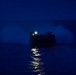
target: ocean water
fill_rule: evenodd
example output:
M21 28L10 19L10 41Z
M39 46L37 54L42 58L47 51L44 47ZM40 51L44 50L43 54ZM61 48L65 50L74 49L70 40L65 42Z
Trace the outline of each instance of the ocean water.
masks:
M75 44L69 45L58 45L54 47L50 48L30 48L32 47L28 45L14 44L6 44L8 43L4 44L5 43L1 44L0 45L0 75L76 75L76 46Z

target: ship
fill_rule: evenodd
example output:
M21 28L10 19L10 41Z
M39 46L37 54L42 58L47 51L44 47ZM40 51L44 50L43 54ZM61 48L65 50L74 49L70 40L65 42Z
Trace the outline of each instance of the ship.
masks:
M54 32L50 32L48 31L43 34L39 34L38 31L35 31L31 33L30 36L30 42L32 47L52 47L56 45L56 41L55 34Z

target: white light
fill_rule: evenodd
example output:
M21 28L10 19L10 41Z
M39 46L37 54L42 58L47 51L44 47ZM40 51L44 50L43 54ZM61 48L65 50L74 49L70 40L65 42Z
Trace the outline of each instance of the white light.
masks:
M36 32L35 30L34 34L38 34L37 30Z
M39 50L35 48L34 48L33 48L30 50L34 52Z

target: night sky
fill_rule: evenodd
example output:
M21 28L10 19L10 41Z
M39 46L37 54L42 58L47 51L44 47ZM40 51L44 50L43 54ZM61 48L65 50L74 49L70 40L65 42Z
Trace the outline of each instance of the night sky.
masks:
M57 40L62 43L64 42L65 43L72 43L74 41L75 43L76 33L76 29L75 31L76 25L76 0L0 0L0 23L1 37L1 41L8 42L8 41L13 42L28 43L26 42L29 36L30 32L34 30L38 30L40 33L44 33L46 31L54 31L56 34ZM64 39L65 41L65 42L63 41Z
M11 20L9 19L14 20L72 20L76 19L76 9L75 11L76 7L76 1L74 0L0 0L1 2L0 1L1 13L0 11L1 15L1 19L4 20Z

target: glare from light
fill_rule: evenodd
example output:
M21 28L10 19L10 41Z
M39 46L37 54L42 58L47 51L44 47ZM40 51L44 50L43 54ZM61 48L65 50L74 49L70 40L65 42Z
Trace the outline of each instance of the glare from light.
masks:
M37 35L39 33L36 31L33 33Z
M33 60L36 61L40 61L42 59L33 57Z
M43 74L39 74L37 75L41 75Z
M31 50L32 54L31 59L32 57L32 61L30 61L33 73L34 72L39 74L36 75L44 75L45 73L44 74L44 69L42 65L45 63L41 62L41 60L40 56L42 55L39 50L38 48L32 48Z
M39 49L35 48L32 48L31 50L34 56L41 56L40 52L39 54Z
M30 50L34 52L38 50L37 48L33 48Z

